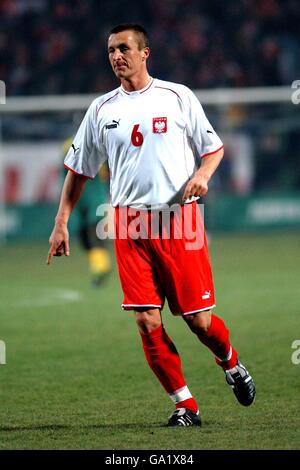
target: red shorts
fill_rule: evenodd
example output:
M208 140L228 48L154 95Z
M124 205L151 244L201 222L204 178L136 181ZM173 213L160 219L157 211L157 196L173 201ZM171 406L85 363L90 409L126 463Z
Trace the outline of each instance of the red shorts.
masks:
M206 237L200 207L194 202L183 206L177 205L174 212L169 210L159 211L140 211L130 208L115 208L115 249L121 283L124 295L122 308L126 310L134 310L139 307L156 308L162 309L166 298L170 309L174 315L184 315L210 309L215 307L214 288Z

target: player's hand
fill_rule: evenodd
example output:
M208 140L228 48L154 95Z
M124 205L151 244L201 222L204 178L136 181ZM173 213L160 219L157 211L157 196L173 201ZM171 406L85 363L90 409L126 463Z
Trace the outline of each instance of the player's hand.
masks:
M47 260L47 265L51 265L52 257L55 256L64 256L62 255L68 256L70 255L69 242L69 235L67 227L65 224L55 224L54 228L49 239L50 248L48 253Z
M193 196L205 196L208 190L208 179L205 175L197 174L188 182L183 195L183 201L185 201Z

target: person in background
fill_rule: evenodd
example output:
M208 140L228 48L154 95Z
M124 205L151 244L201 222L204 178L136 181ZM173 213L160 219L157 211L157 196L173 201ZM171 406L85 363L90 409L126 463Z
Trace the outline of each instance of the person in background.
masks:
M76 207L79 226L78 231L79 240L87 255L92 284L95 288L101 286L111 270L111 258L107 240L102 240L97 237L96 231L96 227L100 219L96 214L97 208L100 204L109 202L109 171L107 165L103 165L95 178L88 181L81 198ZM63 154L64 158L72 144L72 138L68 138L63 145ZM69 171L63 166L63 177L64 179Z

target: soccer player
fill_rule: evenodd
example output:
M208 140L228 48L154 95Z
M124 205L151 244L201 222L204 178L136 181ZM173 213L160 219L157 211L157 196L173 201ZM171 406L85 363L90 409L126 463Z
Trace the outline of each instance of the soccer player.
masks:
M215 306L213 282L206 239L197 199L207 193L209 181L222 159L224 146L207 119L199 101L186 86L156 79L149 75L147 64L150 52L147 33L139 24L118 25L112 30L108 39L108 55L112 69L121 82L120 87L96 99L89 107L65 160L65 165L69 170L64 185L54 228L49 240L48 265L53 256L70 255L67 223L71 212L79 198L86 179L95 177L102 164L108 159L111 177L110 185L112 205L115 209L115 250L124 297L122 309L134 311L146 359L150 367L173 402L176 408L168 421L168 426L188 426L201 424L198 406L186 383L182 370L180 358L175 346L163 327L161 312L166 298L172 314L181 316L190 329L212 352L218 365L224 370L226 379L241 404L247 407L254 401L255 387L252 377L239 360L237 352L229 340L229 332L222 320L211 312ZM168 231L162 215L175 203L177 208L169 217ZM191 227L178 236L178 227L183 220ZM137 237L134 223L139 209L140 237ZM196 232L196 244L191 244L190 234ZM151 236L143 236L146 229L151 229Z

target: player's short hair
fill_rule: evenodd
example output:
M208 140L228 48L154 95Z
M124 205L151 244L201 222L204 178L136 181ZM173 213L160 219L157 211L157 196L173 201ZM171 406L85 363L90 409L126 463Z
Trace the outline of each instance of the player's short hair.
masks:
M138 46L140 50L146 47L149 47L149 37L147 31L141 25L132 23L123 23L125 24L120 24L114 27L110 32L110 34L116 34L120 32L127 31L134 31L136 34L137 38Z

